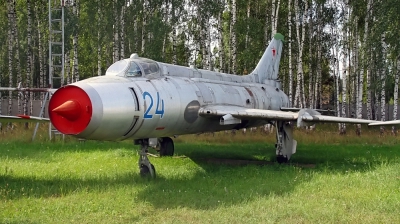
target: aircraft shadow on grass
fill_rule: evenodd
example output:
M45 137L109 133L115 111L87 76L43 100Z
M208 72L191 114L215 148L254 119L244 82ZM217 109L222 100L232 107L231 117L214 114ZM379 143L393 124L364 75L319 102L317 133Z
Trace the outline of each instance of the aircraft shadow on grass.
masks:
M275 154L272 150L249 147L243 155L228 155L231 145L210 145L208 150L201 152L196 149L187 149L184 143L175 148L177 153L186 157L173 159L189 159L195 162L199 167L190 175L177 175L172 178L163 176L161 171L155 180L143 179L135 170L136 163L132 160L132 170L124 171L114 177L97 177L81 179L55 177L51 179L40 179L33 176L17 177L2 170L0 174L0 199L6 199L10 200L27 197L35 197L39 198L67 196L84 189L90 192L104 191L120 186L143 187L143 191L139 192L135 200L150 202L156 208L165 209L169 208L186 207L196 209L214 209L218 207L234 205L255 200L260 197L283 196L293 191L300 184L311 180L313 175L299 175L298 169L312 173L324 172L330 174L345 173L349 171L368 172L381 165L383 161L391 161L400 157L384 148L367 148L363 146L354 148L344 155L337 155L333 149L327 152L322 149L310 155L310 151L300 150L297 157L288 165L282 165L275 163L264 165L223 165L211 163L205 158L234 159L246 160L266 156L266 160L273 161ZM309 164L314 162L315 168L304 167L298 164ZM0 157L6 157L7 153L1 152ZM165 158L154 158L155 163ZM271 154L264 154L270 150ZM326 164L330 164L328 170ZM218 152L213 151L218 148Z

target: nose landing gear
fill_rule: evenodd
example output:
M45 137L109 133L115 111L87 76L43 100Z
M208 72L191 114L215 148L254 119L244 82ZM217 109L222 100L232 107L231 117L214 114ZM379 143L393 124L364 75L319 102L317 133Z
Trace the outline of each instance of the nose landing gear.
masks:
M148 177L155 178L156 176L156 172L153 164L151 164L149 160L147 155L149 144L149 143L148 139L139 139L134 142L140 144L141 149L139 159L138 166L139 164L140 175L143 177Z
M141 148L140 153L138 165L139 165L140 175L143 177L150 177L155 178L156 176L156 172L153 164L151 164L147 155L149 146L156 143L153 141L151 145L149 140L150 139L138 139L134 141L135 146L136 145L140 145ZM156 149L159 148L160 157L161 156L173 156L174 154L174 144L172 139L168 137L158 138L157 142L158 148L156 145ZM151 140L155 140L156 139L151 139Z

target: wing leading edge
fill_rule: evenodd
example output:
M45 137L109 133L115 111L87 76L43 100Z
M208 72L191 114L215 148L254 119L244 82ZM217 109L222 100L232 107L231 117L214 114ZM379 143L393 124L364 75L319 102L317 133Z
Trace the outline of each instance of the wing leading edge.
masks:
M377 122L369 124L371 126L377 126L392 125L400 125L400 120L393 120L391 121L387 121Z
M220 124L223 125L236 124L241 123L241 120L258 119L274 121L297 121L297 126L299 127L310 126L316 123L342 123L365 124L369 124L377 122L377 121L361 119L349 118L321 115L318 111L311 109L302 109L297 112L285 111L254 109L235 106L217 105L210 106L206 106L199 109L199 115L203 117L214 118L220 118Z

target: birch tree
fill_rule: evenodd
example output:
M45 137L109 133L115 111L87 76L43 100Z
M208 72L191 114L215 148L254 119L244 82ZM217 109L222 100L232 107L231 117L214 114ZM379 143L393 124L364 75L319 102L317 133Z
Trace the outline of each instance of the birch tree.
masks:
M288 23L288 63L289 69L288 73L289 79L289 85L288 83L289 88L288 92L289 104L290 107L293 106L293 101L292 103L293 95L293 74L292 69L293 71L292 64L292 39L291 32L292 23L291 0L288 0L288 19L287 17Z
M73 38L73 56L74 54L73 61L73 70L72 74L73 80L72 82L76 82L80 80L79 74L78 59L78 47L79 26L77 22L77 24L75 24L75 30ZM78 22L79 17L79 0L74 0L73 9L73 13L77 20Z
M397 119L397 115L398 111L397 112L398 106L398 93L399 85L400 67L400 56L398 56L396 62L396 70L394 74L395 83L394 88L394 94L393 98L394 102L393 109L393 120L395 120ZM396 135L396 127L394 126L392 126L392 133Z
M308 58L309 76L308 82L309 80L309 84L308 91L309 89L308 96L308 104L309 108L314 108L314 100L315 94L313 90L315 89L312 84L316 84L313 81L314 76L313 78L312 58L313 56L312 51L313 47L310 47L316 42L313 42L313 19L312 10L310 10L308 14L309 15L308 20L309 18L309 54ZM312 9L312 4L310 8Z
M217 23L218 31L218 48L219 66L220 72L225 72L225 56L224 45L223 28L223 24L222 11L220 11L218 17L218 25Z
M13 17L12 0L8 0L7 4L8 16L8 66L9 84L9 88L13 87L13 56L14 58L13 51L13 42L14 36L13 21ZM12 91L9 91L8 102L8 115L11 115L12 111L12 103L13 105L12 96Z
M102 75L101 56L102 37L101 32L102 9L102 0L97 0L97 75L100 76Z
M271 20L270 18L271 24L271 38L269 39L272 39L277 32L277 27L278 19L280 4L280 0L272 0L271 15Z
M27 10L27 53L26 51L27 56L26 75L26 84L24 84L28 87L32 87L32 82L31 84L32 76L33 64L32 55L32 51L31 47L32 41L32 19L31 8L31 4L30 0L26 0ZM28 113L28 106L27 108L28 102L28 92L25 92L24 103L24 107L23 105L25 115L31 114L32 113ZM33 98L33 93L29 91L29 102L32 102Z
M386 100L386 93L385 89L386 85L386 71L385 67L386 51L385 35L383 34L382 33L381 40L382 53L381 58L381 67L380 71L381 85L381 121L385 121L386 116L385 112ZM383 125L381 128L383 129Z
M13 45L14 43L13 49L15 49L15 57L16 69L17 77L16 82L18 86L22 85L22 75L20 61L19 45L20 47L18 30L17 19L18 21L16 10L16 2L17 1L13 0L11 1L12 19L12 27L14 36ZM17 96L17 106L18 114L22 114L22 109L23 95L22 93L18 93Z
M231 72L234 74L236 74L236 58L237 54L236 37L236 25L237 15L236 13L237 9L236 0L232 0L232 14L231 31L231 50L232 64L232 68Z
M371 9L372 1L373 0L368 0L367 6L367 10L365 19L364 23L364 32L363 43L362 60L364 71L366 74L367 89L366 87L367 95L367 119L371 120L372 118L372 111L371 96L372 98L371 91L372 93L371 86L371 75L370 66L368 60L369 56L370 56L369 52L369 48L367 45L368 41L369 29L369 22L370 16L372 13Z
M120 59L125 58L125 22L126 4L127 4L125 0L123 2L123 4L121 10L120 17L119 22L120 20L120 30L119 28L120 34Z
M302 60L303 51L304 43L305 29L306 13L301 14L299 6L298 0L295 0L295 4L296 24L296 29L298 44L297 66L297 84L295 96L295 106L302 108L305 106L304 103L305 99L304 98L304 78ZM305 1L305 8L304 12L308 10L308 3L309 2ZM300 24L300 16L303 18L301 18L302 24ZM301 36L300 33L300 25L302 26L301 29Z
M119 28L118 23L119 19L118 14L118 0L114 0L113 3L113 13L114 17L113 30L113 63L119 61Z

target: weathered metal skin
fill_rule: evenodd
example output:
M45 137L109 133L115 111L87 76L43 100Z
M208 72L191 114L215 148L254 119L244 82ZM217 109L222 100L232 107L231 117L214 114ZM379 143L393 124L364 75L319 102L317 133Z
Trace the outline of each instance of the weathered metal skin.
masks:
M108 140L119 140L129 138L141 139L195 133L226 130L262 125L266 121L254 120L244 121L240 124L220 125L218 120L208 119L198 116L198 112L201 107L208 105L216 105L237 106L249 108L277 110L288 106L288 98L279 88L265 84L228 82L199 78L165 76L160 74L159 77L143 78L131 78L115 76L88 79L73 84L87 92L92 102L93 108L93 116L87 128L76 136L82 138ZM164 69L173 70L175 66L160 64ZM187 68L187 75L195 69ZM201 74L202 70L196 70L196 74Z

